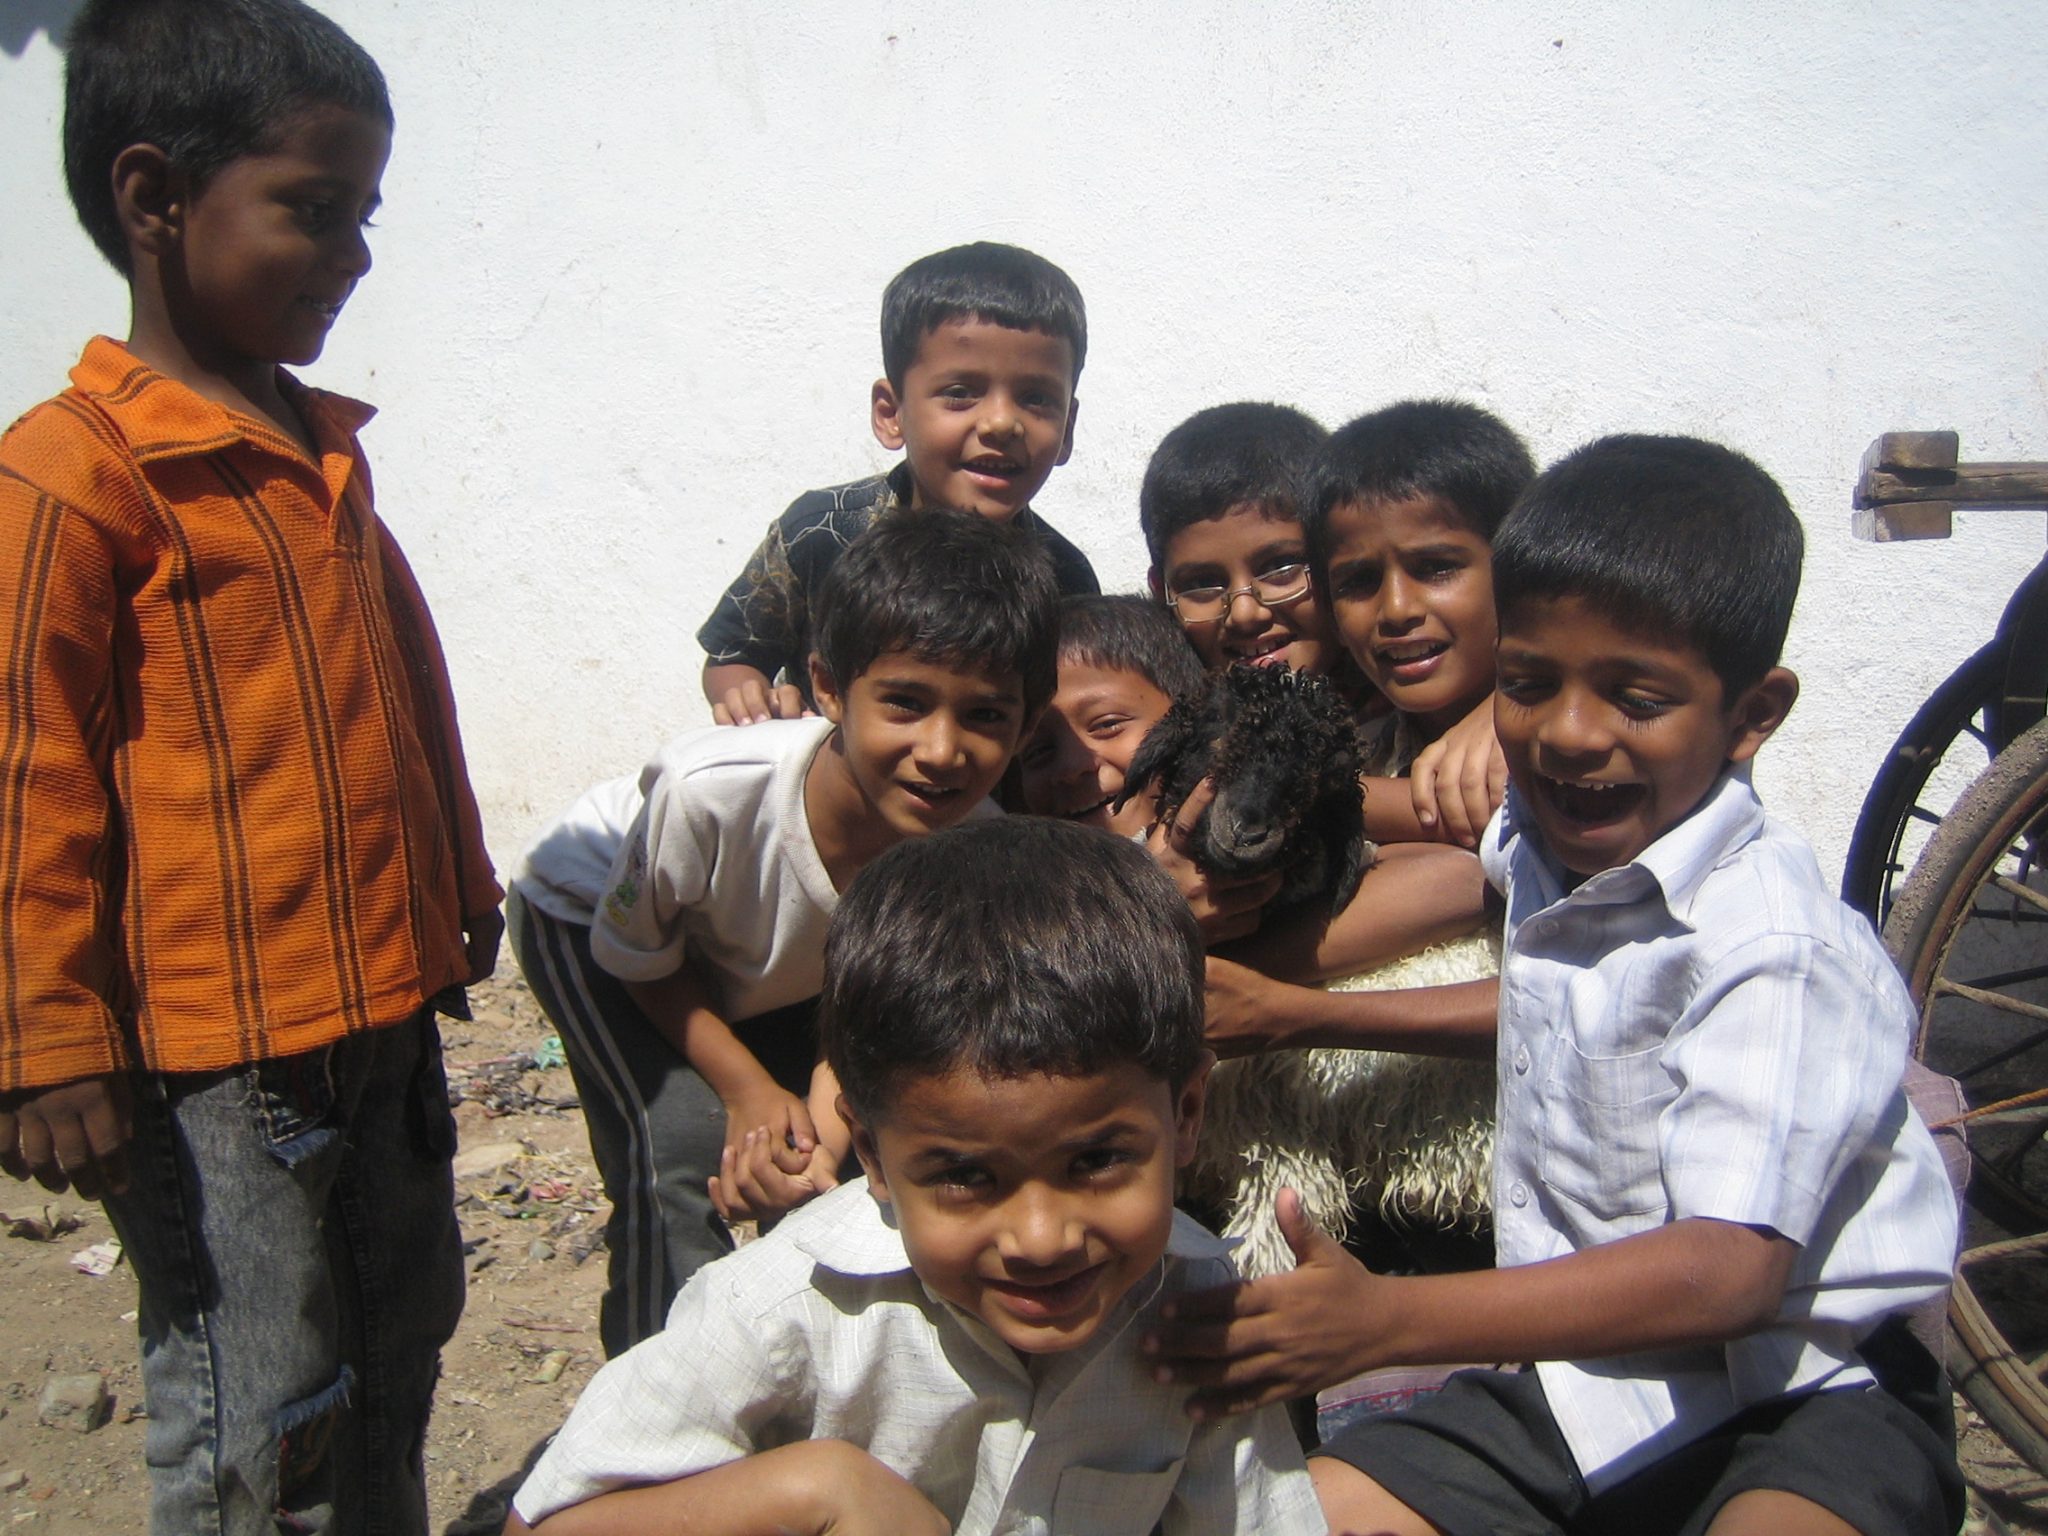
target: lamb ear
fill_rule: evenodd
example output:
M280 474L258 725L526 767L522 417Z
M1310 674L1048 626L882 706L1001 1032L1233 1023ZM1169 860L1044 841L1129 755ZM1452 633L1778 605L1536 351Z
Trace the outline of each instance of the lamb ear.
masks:
M1362 827L1344 841L1337 863L1336 876L1332 884L1331 913L1333 917L1349 904L1377 854L1377 845L1365 836Z
M1113 803L1113 809L1119 811L1132 799L1166 777L1170 768L1193 744L1198 711L1189 703L1177 702L1146 734L1126 773L1123 789ZM1162 809L1163 815L1178 810L1176 806Z

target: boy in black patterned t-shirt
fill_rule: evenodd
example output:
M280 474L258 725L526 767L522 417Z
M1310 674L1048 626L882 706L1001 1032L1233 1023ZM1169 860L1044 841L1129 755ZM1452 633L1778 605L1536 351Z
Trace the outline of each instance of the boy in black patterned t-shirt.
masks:
M1087 557L1030 510L1029 501L1070 454L1077 407L1074 389L1087 350L1083 299L1068 275L1042 257L1012 246L979 241L921 258L896 276L885 291L881 318L885 376L872 386L872 427L885 449L905 451L905 461L887 474L803 494L776 520L696 636L706 653L702 685L719 723L735 724L802 713L810 632L810 604L838 554L876 518L903 507L949 506L1033 529L1046 541L1062 594L1094 594L1100 587Z

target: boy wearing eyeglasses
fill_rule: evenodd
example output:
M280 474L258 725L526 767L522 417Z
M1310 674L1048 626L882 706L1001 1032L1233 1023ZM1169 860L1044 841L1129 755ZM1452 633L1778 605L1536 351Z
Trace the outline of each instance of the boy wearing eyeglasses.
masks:
M1327 433L1299 410L1275 404L1239 402L1202 409L1168 433L1149 462L1140 494L1140 520L1151 561L1149 580L1153 595L1170 607L1205 666L1276 665L1323 675L1344 658L1312 582L1302 518Z

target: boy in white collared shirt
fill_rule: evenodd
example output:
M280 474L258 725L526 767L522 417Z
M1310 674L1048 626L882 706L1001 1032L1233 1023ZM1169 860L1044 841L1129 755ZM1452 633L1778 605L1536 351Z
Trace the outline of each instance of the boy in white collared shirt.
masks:
M1436 1399L1341 1434L1311 1466L1335 1531L1952 1532L1963 1511L1941 1373L1899 1316L1947 1284L1957 1215L1937 1151L1900 1087L1914 1009L1872 932L1832 896L1804 840L1765 815L1749 783L1748 762L1793 705L1798 681L1777 663L1797 589L1802 541L1797 519L1772 479L1744 457L1694 439L1626 437L1589 444L1540 477L1501 529L1492 557L1500 626L1496 720L1512 790L1481 851L1508 904L1499 1022L1499 1138L1495 1173L1496 1271L1410 1279L1372 1277L1295 1219L1299 1270L1178 1309L1227 1340L1162 1340L1177 1378L1203 1384L1197 1407L1233 1406L1382 1364L1488 1359L1534 1362L1532 1370L1457 1375ZM1279 1346L1314 1335L1320 1358L1287 1374L1263 1362Z
M1042 818L999 818L903 843L874 860L841 898L827 943L819 1029L866 1175L795 1211L766 1236L700 1271L678 1298L666 1328L600 1371L517 1497L511 1531L688 1530L696 1535L790 1532L1052 1536L1314 1536L1325 1528L1287 1420L1277 1409L1201 1425L1139 1354L1165 1299L1230 1277L1224 1244L1173 1208L1175 1170L1192 1157L1211 1057L1202 1047L1202 949L1189 907L1138 844Z

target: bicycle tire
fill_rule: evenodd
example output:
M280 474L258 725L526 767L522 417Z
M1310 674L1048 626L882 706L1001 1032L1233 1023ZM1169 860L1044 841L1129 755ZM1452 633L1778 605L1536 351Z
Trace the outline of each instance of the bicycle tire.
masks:
M1913 1053L1928 1066L1958 1079L1973 1110L2048 1084L2048 877L2036 857L2048 832L2048 722L2023 734L1958 798L1898 895L1885 930L1886 945L1901 968L1919 1010ZM2048 1348L2047 1245L2011 1250L2048 1232L2048 1105L2037 1118L2027 1111L1970 1125L1971 1174L1964 1215L1965 1237L1949 1308L1950 1367L1958 1389L2015 1451L2048 1476L2048 1383L2028 1358Z
M1840 889L1842 899L1882 928L1919 849L1902 849L1916 821L1936 827L1950 806L1921 803L1930 781L1966 732L1984 745L1986 767L1991 756L1992 729L1989 714L2000 698L2005 668L2003 643L1994 639L1962 663L1923 703L1890 749L1866 794L1851 838Z

